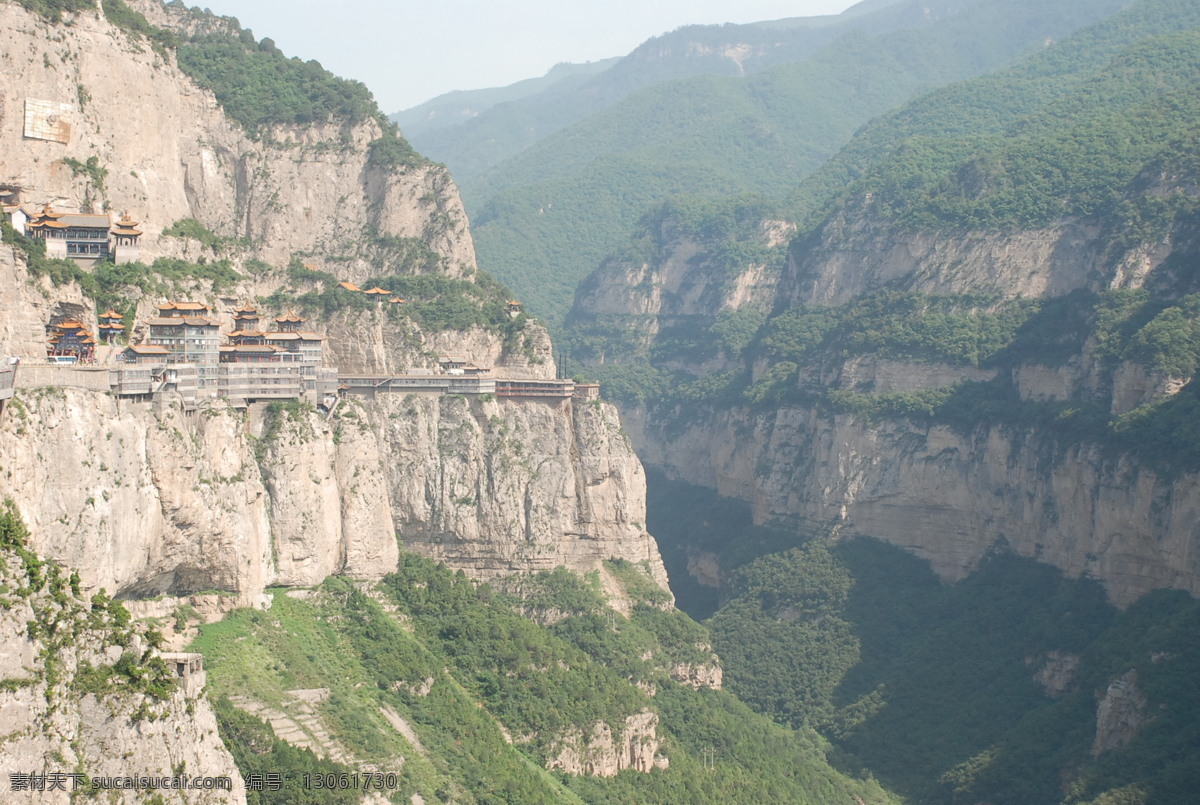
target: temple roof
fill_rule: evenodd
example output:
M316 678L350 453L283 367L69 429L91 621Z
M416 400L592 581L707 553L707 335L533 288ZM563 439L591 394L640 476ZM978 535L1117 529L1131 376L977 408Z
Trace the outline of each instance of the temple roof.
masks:
M201 311L208 313L209 307L203 303L193 302L176 302L169 301L160 303L156 306L158 310Z
M120 219L113 226L113 230L115 234L135 236L141 235L143 233L136 228L139 222L131 220L128 211L125 211Z
M265 344L240 344L238 345L229 345L220 347L220 352L233 353L231 352L242 353L269 352L273 353L279 351L279 348L273 345Z
M291 311L285 314L277 317L274 320L279 323L286 323L290 322L301 323L308 320Z
M405 303L405 299L398 297L391 297L389 300L390 303L395 304L400 304Z
M125 329L125 325L120 323L112 323L110 324L102 323L99 325L99 329L104 330L121 330Z
M140 344L138 345L131 345L127 347L127 351L131 351L137 354L154 354L165 355L169 354L167 347L162 345Z
M378 296L383 295L390 295L392 292L381 288L377 286L373 288L365 291L365 293Z
M361 290L358 286L352 283L346 282L339 282L339 286L347 290L356 292Z
M103 229L108 230L112 224L109 215L81 214L68 213L61 216L58 223L72 227Z
M160 317L151 319L146 322L150 326L177 326L181 323L191 326L203 326L220 327L219 322L213 320L202 316L175 316L173 317Z
M111 318L121 319L123 318L123 314L118 313L110 308L99 316L101 318L106 318L113 319Z

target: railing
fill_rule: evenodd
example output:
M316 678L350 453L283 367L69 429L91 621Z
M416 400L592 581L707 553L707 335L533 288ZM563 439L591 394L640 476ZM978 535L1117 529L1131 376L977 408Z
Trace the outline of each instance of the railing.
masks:
M346 375L338 378L340 384L348 390L358 392L424 392L470 394L494 393L496 389L496 379L489 377L453 375L412 375L378 376Z
M531 397L554 398L567 398L573 396L575 389L574 381L567 380L529 380L497 380L495 393L499 397Z

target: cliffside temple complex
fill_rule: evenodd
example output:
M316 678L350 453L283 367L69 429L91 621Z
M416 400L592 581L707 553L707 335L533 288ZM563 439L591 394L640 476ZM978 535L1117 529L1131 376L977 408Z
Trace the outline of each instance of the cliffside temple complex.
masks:
M308 329L306 319L291 310L272 319L274 329L263 329L263 316L256 306L244 304L232 313L234 329L227 334L228 343L221 344L221 326L206 303L170 300L157 305L157 315L146 321L146 342L131 344L116 353L117 368L95 367L97 341L78 318L66 319L49 326L48 359L56 367L32 367L37 385L59 385L109 391L118 397L152 399L179 398L187 410L221 397L240 407L258 401L305 399L330 411L340 393L373 396L381 392L478 395L491 394L505 398L530 398L553 402L569 399L590 400L600 398L600 384L558 379L516 379L495 377L490 368L478 366L460 356L442 356L435 371L415 369L392 375L339 375L337 368L323 367L325 336ZM129 331L120 313L110 309L98 315L100 342L109 345ZM0 375L11 397L13 374L11 368Z

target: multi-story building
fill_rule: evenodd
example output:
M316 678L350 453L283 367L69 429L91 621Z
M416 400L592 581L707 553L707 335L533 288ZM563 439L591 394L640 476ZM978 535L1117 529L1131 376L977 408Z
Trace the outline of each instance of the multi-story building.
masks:
M225 397L238 404L267 399L294 399L306 396L320 403L337 393L337 370L320 367L324 336L303 330L306 319L290 312L274 320L281 331L267 332L259 329L261 317L257 309L246 304L234 312L235 329L229 334L230 344L220 345L219 326L205 304L192 302L166 302L158 306L159 316L149 321L149 344L128 347L121 356L125 366L116 372L111 386L119 395L152 394L162 391L178 391L187 403L199 397Z

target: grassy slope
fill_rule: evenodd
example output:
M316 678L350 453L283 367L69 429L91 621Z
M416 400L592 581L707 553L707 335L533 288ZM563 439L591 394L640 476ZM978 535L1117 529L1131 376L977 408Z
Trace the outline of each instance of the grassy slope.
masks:
M216 695L242 695L287 710L287 690L329 687L329 698L317 707L331 734L360 761L392 770L403 755L398 794L405 799L416 791L429 801L540 803L544 802L824 802L861 796L868 803L892 801L875 783L855 781L831 769L824 758L825 744L813 732L774 726L726 693L695 690L670 681L665 671L673 662L704 660L706 631L681 614L640 605L631 620L611 616L590 584L564 571L525 580L523 609L531 614L558 612L568 617L546 628L514 611L515 600L416 557L406 557L398 573L385 579L375 597L366 596L347 581L332 579L308 598L298 599L278 591L268 612L241 611L205 628L194 647L205 652L210 688ZM541 768L554 749L553 737L577 724L588 727L598 718L619 726L624 716L647 708L657 713L670 767L647 774L627 771L614 778L569 778ZM410 722L425 750L418 751L380 715L385 704ZM699 755L710 747L718 753L714 769L704 769ZM613 568L618 576L638 575L633 566ZM653 686L658 695L651 698L632 682ZM518 743L507 743L504 726Z

